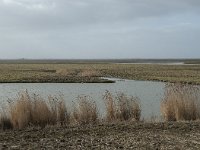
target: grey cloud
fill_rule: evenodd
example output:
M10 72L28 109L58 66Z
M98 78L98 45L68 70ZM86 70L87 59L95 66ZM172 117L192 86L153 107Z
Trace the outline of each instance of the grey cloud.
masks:
M76 26L81 26L85 24L108 23L117 22L128 21L136 19L152 17L159 17L162 15L167 15L176 13L187 12L191 12L195 13L199 12L200 3L199 0L172 0L168 1L152 0L115 0L84 0L86 1L78 0L74 1L70 0L45 0L47 1L42 1L41 5L45 5L50 6L43 10L33 9L27 9L23 7L13 4L7 4L1 5L0 10L0 14L2 19L1 24L5 26L9 25L11 26L15 25L20 28L20 27L25 28L45 28L52 27L50 28L59 27L64 28ZM28 6L35 5L34 0L28 0L33 2L28 4ZM27 2L27 0L24 0L20 3ZM5 14L9 14L5 17Z
M41 57L41 58L54 56L57 57L67 57L71 58L76 57L80 58L97 57L165 57L178 57L181 51L181 55L191 57L200 56L200 52L198 52L199 42L196 40L200 38L200 22L198 18L200 14L200 0L170 0L166 1L156 0L0 0L0 52L7 57ZM191 49L194 53L189 53L187 49Z

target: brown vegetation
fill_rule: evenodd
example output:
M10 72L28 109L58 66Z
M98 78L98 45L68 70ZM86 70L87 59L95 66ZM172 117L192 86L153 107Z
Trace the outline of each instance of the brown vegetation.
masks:
M164 120L169 121L190 120L196 120L200 118L200 107L199 94L200 92L198 88L194 86L190 85L176 84L169 84L171 85L167 85L166 88L164 98L162 102L161 103L161 111L163 115L164 119Z
M48 101L39 96L35 94L31 95L26 91L18 95L18 97L14 101L9 101L8 108L1 113L0 120L0 127L3 129L11 128L20 129L24 128L28 126L37 126L44 127L48 125L70 125L76 124L80 125L91 124L96 124L102 120L109 122L128 121L139 121L141 116L141 107L139 101L137 97L128 96L123 93L119 93L114 97L108 90L104 95L104 100L106 108L105 111L106 112L104 118L100 118L97 106L95 102L91 97L87 96L79 96L77 101L74 105L70 111L67 107L62 96L58 97L48 97ZM165 121L194 120L200 119L200 91L197 86L178 84L166 84L165 94L163 99L161 103L161 112L163 116Z
M9 117L4 114L1 114L0 121L0 128L4 130L6 129L10 129L14 127L13 126Z
M112 97L111 93L107 92L104 97L106 108L106 119L100 118L99 112L95 102L91 97L87 96L79 96L77 101L72 108L70 112L66 107L64 100L61 95L59 98L55 97L50 97L46 100L39 96L35 94L31 95L26 91L18 95L18 97L14 100L9 102L9 107L8 105L7 113L1 113L0 127L3 129L10 128L21 129L30 126L37 126L44 127L48 125L71 125L78 124L76 125L97 124L101 119L113 122L114 121L132 121L130 120L139 121L140 119L140 115L141 111L140 106L138 102L138 99L133 97L129 97L122 93L117 95L116 97Z
M90 64L71 64L73 63L67 64L8 64L0 64L0 83L24 83L22 82L30 83L36 82L37 83L45 82L52 83L83 83L81 82L88 83L95 83L104 82L106 81L98 77L110 77L127 79L142 80L153 80L171 82L177 82L193 84L200 84L200 65L169 65L147 64L116 64L112 63L108 64L98 64L94 62Z
M74 109L72 115L73 119L72 122L75 122L73 123L83 125L86 124L94 124L98 122L99 116L97 107L95 101L91 100L88 96L79 96L78 98L78 102L79 103L75 104Z
M69 120L68 117L67 110L64 103L63 99L59 99L49 97L49 100L47 101L43 99L39 96L34 94L33 96L30 96L27 91L25 92L20 94L18 98L15 100L9 103L8 114L11 123L13 128L21 129L23 128L31 125L45 127L43 126L49 125L62 124Z
M141 109L139 101L140 100L136 97L129 97L123 93L118 93L115 99L109 91L107 91L104 96L104 99L106 107L106 120L109 121L127 121L132 120L139 121L140 119L141 113Z

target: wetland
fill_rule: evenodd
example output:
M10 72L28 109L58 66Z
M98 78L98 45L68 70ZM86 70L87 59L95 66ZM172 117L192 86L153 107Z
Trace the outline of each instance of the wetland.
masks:
M200 148L199 140L199 121L200 116L199 103L200 65L170 64L161 64L93 63L72 63L68 64L50 63L2 63L0 66L0 99L2 108L0 127L1 127L0 138L0 148L5 149L103 149L181 149L185 148L194 149ZM167 90L169 83L173 85ZM24 95L19 93L29 91ZM4 109L6 104L9 109ZM107 94L105 103L105 94Z

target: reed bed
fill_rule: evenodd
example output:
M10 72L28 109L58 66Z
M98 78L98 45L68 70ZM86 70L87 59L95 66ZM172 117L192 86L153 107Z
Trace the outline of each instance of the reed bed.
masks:
M0 117L0 128L5 130L6 129L12 129L13 127L11 120L6 114L2 113Z
M80 96L79 95L77 104L74 105L74 108L72 114L72 122L76 124L82 125L89 124L94 124L98 122L99 118L98 108L97 107L95 101L92 100L91 97L87 96Z
M0 127L3 129L21 129L25 128L29 126L35 126L44 127L48 125L78 125L97 124L101 122L107 122L136 121L140 121L141 115L141 108L140 101L137 97L129 96L123 93L118 93L114 95L108 91L105 92L103 98L105 105L105 116L101 117L98 110L99 110L95 102L91 97L87 96L79 96L77 100L71 108L70 110L65 103L65 101L62 96L56 97L49 96L48 99L43 99L41 96L34 94L31 95L26 91L19 94L17 98L13 100L9 100L8 108L3 110L0 114ZM200 119L200 89L196 86L191 85L175 84L167 84L166 86L164 98L161 102L161 112L165 121L198 120Z
M41 97L35 94L34 93L31 97L30 94L26 91L24 92L19 94L19 96L14 100L9 102L7 113L1 113L3 114L1 118L1 125L3 129L7 124L11 124L10 128L12 128L21 129L28 126L39 126L44 127L47 125L49 125L64 124L68 122L69 118L68 112L63 99L54 98L49 96L48 100L45 100Z
M130 120L138 121L140 120L141 110L138 99L139 98L129 97L122 93L119 93L115 98L111 93L107 91L104 96L104 100L106 107L106 113L105 118L100 117L99 111L97 106L95 102L91 97L87 96L79 96L76 102L71 109L68 109L66 105L62 96L58 97L53 97L49 96L47 101L40 96L35 94L31 95L26 91L20 94L15 100L10 100L8 105L8 109L0 114L0 127L3 129L21 129L25 128L29 126L35 126L44 127L48 125L76 125L97 124L105 120L110 122L117 121L132 121Z
M139 98L131 96L131 97L128 96L123 93L118 93L116 97L115 97L108 91L107 91L104 96L104 99L106 107L106 119L108 122L115 121L131 121L129 120L135 121L139 121L141 116L141 107L139 102Z
M168 84L166 86L164 98L161 103L161 112L163 116L165 121L171 121L192 120L196 120L200 119L200 89L197 87L192 85L174 84Z

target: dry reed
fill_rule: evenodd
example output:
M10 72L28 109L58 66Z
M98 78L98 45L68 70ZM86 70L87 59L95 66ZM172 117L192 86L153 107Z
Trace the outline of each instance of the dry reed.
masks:
M14 128L20 129L26 127L30 125L45 127L47 125L64 124L66 124L65 119L68 121L67 109L66 108L63 100L58 100L57 98L57 102L54 98L49 98L49 102L43 99L37 95L34 94L31 98L27 91L25 92L20 94L18 98L14 101L9 104L10 119L12 124Z
M78 99L77 105L74 105L74 109L72 114L73 116L73 122L76 124L84 125L85 124L94 124L98 122L99 117L98 110L96 104L90 97L86 96L79 96Z
M19 94L17 98L9 101L8 109L4 113L0 113L0 126L2 129L11 128L18 129L22 129L29 126L37 126L44 127L48 125L72 125L76 124L80 125L93 124L99 123L100 119L98 109L95 102L91 97L87 96L79 96L77 101L74 105L73 109L69 112L65 104L62 96L56 97L49 96L47 101L38 95L35 94L31 95L26 91ZM139 103L137 98L133 97L129 97L122 93L119 94L114 98L111 93L107 91L104 97L105 102L106 106L106 120L111 122L114 121L127 121L134 120L139 121L140 119L141 111Z
M106 107L106 120L110 122L111 121L131 121L129 120L139 121L141 116L141 109L139 101L139 98L135 97L130 97L126 95L123 93L118 93L115 99L109 91L107 91L104 96L104 100Z
M139 102L139 98L137 97L132 97L134 96L129 97L123 93L119 93L116 98L118 102L118 118L123 121L126 120L135 119L133 120L139 121L140 119L141 114L141 110Z
M10 119L5 113L1 113L0 120L0 128L4 130L7 129L12 129L13 127L13 126Z
M117 119L116 112L117 114L117 107L114 99L112 95L109 91L106 91L106 92L103 98L104 98L104 100L106 108L106 119L108 122L113 121Z
M166 86L164 98L161 103L161 112L163 116L165 121L171 121L190 120L196 120L200 118L200 108L199 93L200 93L198 88L194 86L190 85L176 84L175 84L166 85Z
M27 91L23 92L25 93L21 93L17 99L17 100L14 101L9 104L9 108L11 120L12 124L14 128L18 128L20 129L26 126L30 123L31 115L31 102L30 97Z

